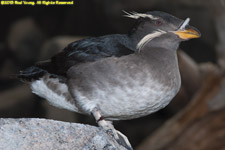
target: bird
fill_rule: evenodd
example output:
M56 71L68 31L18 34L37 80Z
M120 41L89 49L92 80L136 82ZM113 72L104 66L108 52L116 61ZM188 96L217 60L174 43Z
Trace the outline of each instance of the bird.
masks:
M112 121L117 120L125 120L139 118L155 112L167 106L180 89L181 81L176 52L181 42L191 39L200 37L202 33L196 28L189 25L190 18L183 20L165 12L159 11L150 11L145 13L129 12L124 12L126 17L135 19L135 23L127 34L114 34L88 38L77 41L71 43L60 52L47 61L40 62L20 72L18 78L30 85L32 92L45 99L54 106L83 114L93 116L100 127L115 139L120 144L129 150L133 148L124 134L114 128Z

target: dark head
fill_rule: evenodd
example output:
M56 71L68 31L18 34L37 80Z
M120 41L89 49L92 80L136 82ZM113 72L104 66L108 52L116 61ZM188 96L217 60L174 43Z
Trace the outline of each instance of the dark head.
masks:
M154 47L161 46L159 47L165 46L165 48L171 48L176 50L180 42L194 38L199 38L200 36L200 32L195 28L189 25L189 23L190 19L188 18L185 20L180 19L167 13L158 11L151 11L153 12L142 13L138 13L134 12L130 13L126 13L127 15L125 16L132 18L137 19L135 26L134 26L130 32L130 36L137 44L137 49L141 49L145 46L156 46Z

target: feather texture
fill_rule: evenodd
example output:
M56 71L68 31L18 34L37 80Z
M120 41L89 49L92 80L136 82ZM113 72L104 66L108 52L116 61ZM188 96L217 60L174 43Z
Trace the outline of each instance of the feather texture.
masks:
M154 32L146 35L146 36L143 37L137 45L137 50L139 51L144 48L144 46L155 38L160 36L168 32L162 30L158 30Z
M153 15L147 14L139 13L132 11L134 12L127 12L123 10L123 12L127 15L123 15L126 17L133 18L133 19L146 18L151 18L149 19L156 20L160 18L154 17Z

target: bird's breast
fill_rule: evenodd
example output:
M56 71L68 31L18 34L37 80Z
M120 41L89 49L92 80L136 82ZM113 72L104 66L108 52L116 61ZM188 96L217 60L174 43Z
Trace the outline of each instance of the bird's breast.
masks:
M131 77L127 77L126 80L119 80L119 75L117 82L120 82L115 87L105 83L102 89L100 88L93 93L93 98L98 99L99 101L99 105L104 109L102 110L108 110L104 112L106 116L119 119L129 119L136 118L147 115L156 111L164 107L169 104L169 103L178 91L180 85L175 79L165 84L160 82L160 80L155 79L150 75L145 74L143 75L139 74L135 78Z
M164 69L160 70L160 68L156 70L155 66L150 67L144 64L129 62L125 61L125 62L119 61L121 62L109 62L101 63L101 65L89 65L86 69L83 65L82 69L78 68L73 75L73 89L77 92L73 92L82 97L85 97L92 102L96 103L96 104L101 110L104 117L112 120L129 119L136 118L147 115L156 111L166 106L176 94L178 92L180 85L180 78L178 69L168 71L168 72Z

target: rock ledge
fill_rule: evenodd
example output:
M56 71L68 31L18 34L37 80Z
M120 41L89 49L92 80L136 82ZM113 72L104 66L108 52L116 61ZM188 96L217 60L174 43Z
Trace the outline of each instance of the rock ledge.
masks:
M78 150L116 150L118 149L123 150L126 149L117 144L115 140L114 140L99 128L93 126L75 123L71 123L51 120L34 118L10 119L6 118L0 120L0 149L9 150L41 150L45 149L52 150L73 150L71 149Z

